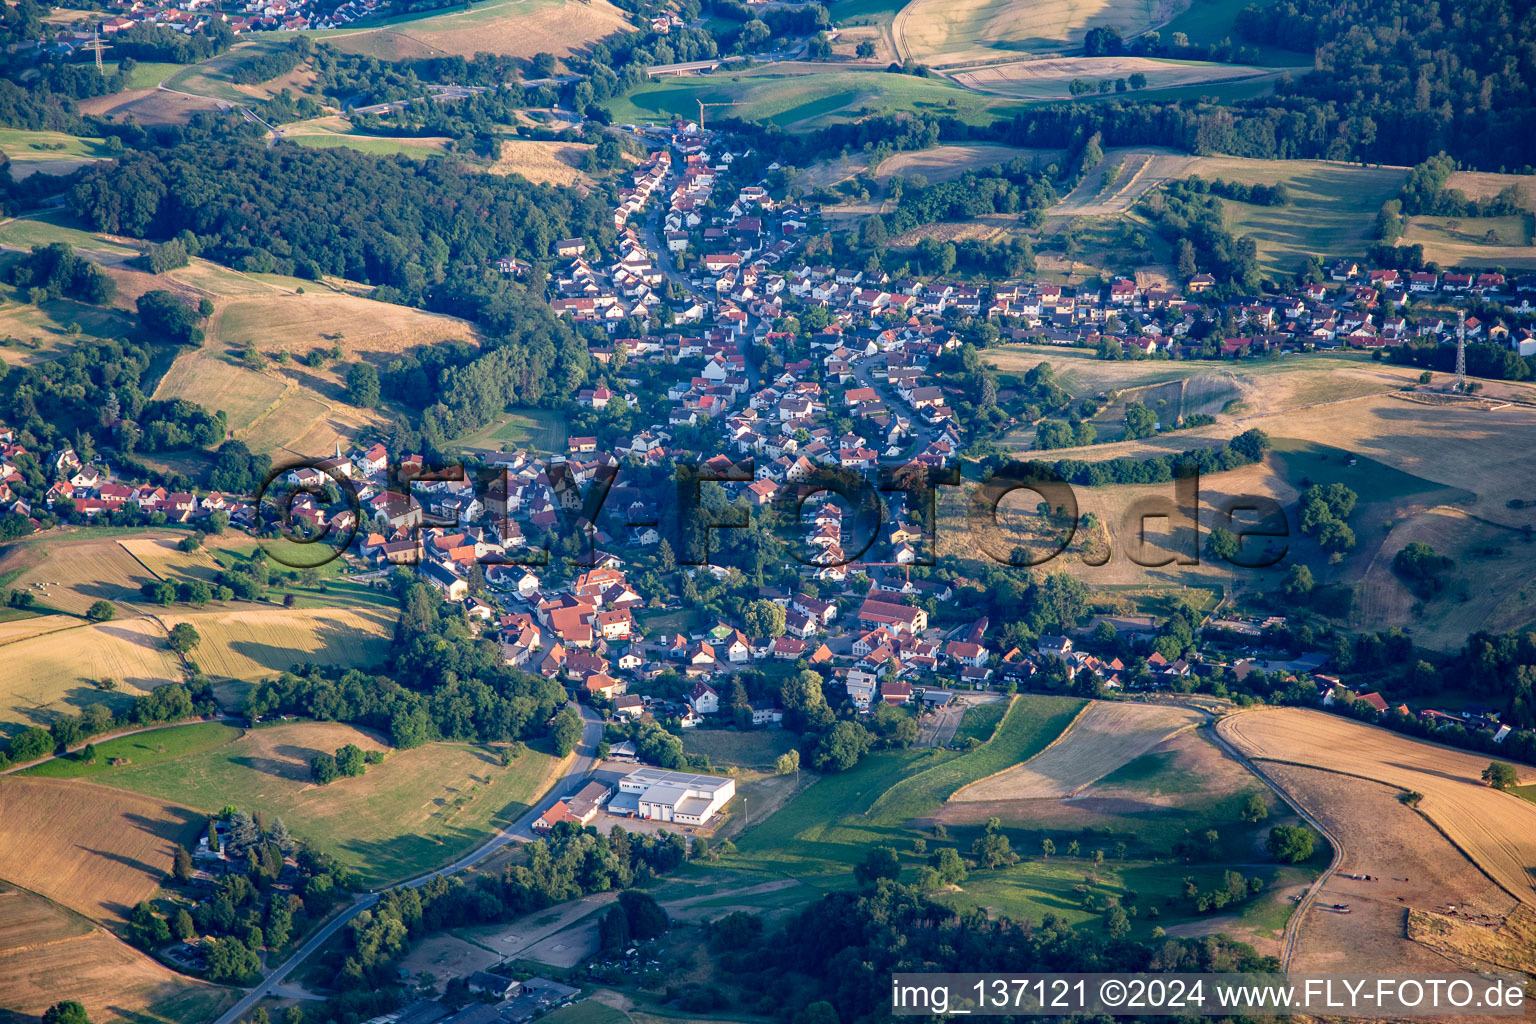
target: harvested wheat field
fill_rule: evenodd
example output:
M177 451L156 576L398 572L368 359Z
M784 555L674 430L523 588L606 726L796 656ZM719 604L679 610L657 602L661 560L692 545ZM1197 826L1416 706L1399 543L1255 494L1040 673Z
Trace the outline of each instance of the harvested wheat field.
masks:
M1145 76L1148 88L1171 88L1259 77L1272 73L1267 69L1233 64L1168 60L1129 56L1065 57L1022 61L957 72L952 75L955 81L977 91L1024 99L1064 99L1070 95L1069 86L1072 81L1124 78L1137 72Z
M0 623L0 646L64 629L80 626L79 620L67 615L38 615L7 620Z
M119 1021L143 1021L145 1014L172 1021L212 1020L233 998L230 990L196 981L171 971L77 915L30 893L0 884L0 1017L7 1012L35 1018L65 995L82 1003L92 1020L104 1024Z
M1410 910L1441 911L1456 906L1458 915L1496 925L1518 903L1493 883L1424 817L1402 803L1395 787L1318 769L1261 761L1257 767L1336 837L1341 853L1339 870L1320 885L1315 901L1296 924L1298 929L1290 970L1323 972L1346 971L1401 973L1449 969L1438 953L1405 938L1405 921ZM1332 911L1334 903L1350 904L1349 915Z
M82 616L98 598L119 603L135 600L143 583L152 582L155 578L112 539L61 539L45 544L14 545L0 560L0 573L22 568L23 572L8 584L9 588L31 593L39 606Z
M505 175L519 174L531 182L560 185L573 185L586 180L581 168L586 156L593 148L591 144L535 140L507 139L502 141L500 158L487 169L491 173Z
M282 378L249 370L237 364L232 357L197 349L178 356L155 390L153 398L157 400L181 399L198 404L211 412L224 411L229 429L239 434L272 409L288 390Z
M74 780L0 777L0 820L7 825L0 833L0 877L99 921L123 922L135 904L151 896L171 867L174 845L192 845L206 824L206 817L179 804Z
M254 682L305 663L365 668L381 662L397 617L391 612L374 608L352 609L329 608L303 609L260 608L187 613L176 611L158 616L168 629L181 622L191 622L202 640L190 656L203 672L213 677Z
M1055 53L1081 46L1088 29L1101 26L1116 28L1127 40L1171 19L1185 4L1170 0L914 0L899 11L891 28L898 52L930 66L1015 58L1022 52Z
M184 676L177 656L166 648L165 632L151 619L137 618L85 625L44 634L6 644L0 663L0 732L19 731L23 726L46 725L60 715L76 714L90 703L114 704ZM98 683L109 678L117 684L113 691L102 690Z
M1167 706L1096 701L1089 704L1066 731L1046 749L1028 761L961 788L949 799L958 802L1034 799L1069 799L1090 785L1179 732L1195 727L1205 716L1193 710Z
M1424 794L1417 808L1481 869L1511 895L1524 902L1536 903L1536 804L1491 789L1479 780L1489 758L1399 736L1388 731L1310 709L1276 708L1234 714L1217 723L1220 734L1244 754L1261 762L1280 761L1352 775ZM1527 766L1520 768L1523 783L1536 779L1536 771Z
M206 549L200 547L187 553L178 548L179 538L168 536L126 537L117 542L146 569L161 579L176 581L199 579L211 582L221 570Z

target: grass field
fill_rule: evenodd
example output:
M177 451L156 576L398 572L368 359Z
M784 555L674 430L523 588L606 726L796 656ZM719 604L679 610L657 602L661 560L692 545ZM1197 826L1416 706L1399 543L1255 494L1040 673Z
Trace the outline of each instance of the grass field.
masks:
M61 979L67 979L68 997L83 1004L92 1020L100 1024L166 1022L186 1024L214 1019L235 999L232 991L178 975L72 912L26 892L0 883L0 1013L8 1019L36 1020L61 997Z
M979 143L959 145L943 145L923 150L902 151L884 160L876 170L875 176L882 184L897 176L912 177L919 174L931 183L953 180L968 171L978 171L999 164L1006 165L1017 157L1045 166L1061 158L1061 150L1029 149L995 144Z
M337 133L333 134L292 135L291 140L298 145L314 148L348 148L374 156L390 156L401 155L417 158L425 158L446 153L448 140L442 137L396 138Z
M1511 896L1526 903L1536 903L1536 805L1488 788L1478 777L1487 764L1487 757L1424 743L1322 712L1293 707L1244 713L1223 720L1218 727L1221 734L1251 757L1295 764L1376 780L1400 789L1417 791L1425 795L1417 808ZM1526 767L1522 781L1529 782L1533 773Z
M56 173L68 173L89 161L109 158L113 155L102 138L68 135L60 132L32 131L6 128L0 130L0 150L11 162L11 176L18 179L35 172Z
M893 823L907 820L931 813L965 787L1035 756L1064 733L1083 710L1085 702L1074 698L1023 695L1014 698L1003 719L990 740L981 746L904 779L876 800L868 813L874 820Z
M680 117L697 117L697 101L739 103L718 115L774 124L787 129L806 129L868 116L904 111L941 113L970 122L984 122L1017 104L1002 98L985 97L940 79L891 74L883 70L841 70L836 66L809 64L799 65L777 64L738 73L658 80L643 84L626 96L610 102L609 108L617 122L633 122Z
M969 706L964 712L954 740L961 743L973 738L981 742L989 741L995 733L1007 710L1007 705L998 703Z
M964 802L1071 797L1115 769L1144 754L1175 733L1194 726L1205 718L1197 712L1174 707L1097 701L1089 704L1055 743L1035 757L958 789L949 799Z
M170 869L174 844L192 844L206 820L170 795L161 800L76 780L32 779L0 776L0 820L7 824L0 832L0 877L101 922L125 921L133 906L153 893Z
M714 766L772 770L778 757L796 747L796 736L780 728L745 732L693 729L684 733L683 742L685 752L691 755L707 755Z
M94 761L87 762L77 753L47 761L17 773L18 777L61 778L88 778L115 771L110 762L121 759L132 765L142 767L209 750L229 744L243 735L242 729L220 722L197 722L163 728L94 744L96 756Z
M396 616L392 610L381 608L323 608L307 609L234 605L220 610L186 611L184 606L175 606L156 616L168 629L181 622L190 622L203 639L189 656L203 672L214 678L254 682L303 663L365 668L382 662Z
M10 365L23 365L54 358L74 345L77 339L71 328L78 327L82 336L111 338L131 335L137 326L130 316L115 308L89 305L69 298L46 300L38 305L0 297L0 356Z
M487 448L507 450L520 447L530 447L538 451L559 454L566 453L568 432L565 418L556 412L536 409L518 409L507 414L477 431L454 440L453 444L460 448Z
M138 256L138 248L123 241L118 241L86 230L67 215L59 212L51 212L18 217L0 224L0 247L12 248L28 251L35 245L45 245L58 241L67 242L80 252L106 263L111 263Z
M1530 211L1536 210L1536 175L1526 174L1508 174L1472 171L1457 171L1451 175L1446 184L1447 188L1459 190L1471 198L1478 199L1492 198L1511 185L1516 187L1523 209Z
M581 3L570 0L491 0L468 8L384 18L362 30L315 33L343 51L393 61L450 54L469 57L480 51L529 58L542 51L564 57L612 34L631 28L622 11L603 0Z
M1199 158L1189 173L1248 184L1285 184L1291 195L1291 204L1278 207L1262 207L1223 200L1229 229L1238 235L1252 235L1258 245L1261 265L1267 274L1280 275L1294 273L1308 254L1324 258L1344 253L1363 253L1370 243L1374 216L1383 202L1395 196L1406 176L1406 169L1387 167L1369 168L1318 161L1270 161L1228 157Z
M933 66L1008 59L1024 54L1053 54L1079 48L1089 28L1114 27L1127 39L1168 20L1179 8L1172 0L1094 0L1088 4L1072 0L913 0L896 15L892 28L899 54Z
M531 749L505 769L486 748L460 744L437 744L391 753L360 778L343 779L322 788L309 781L309 759L350 742L366 749L384 749L372 735L338 723L292 723L253 730L237 741L172 760L110 769L96 777L101 783L145 794L169 796L201 809L215 811L229 804L281 817L292 831L359 871L367 885L378 885L411 877L462 855L524 812L555 780L564 762Z
M177 582L195 579L211 582L216 578L221 568L206 548L200 547L189 552L181 551L178 546L180 538L172 536L150 536L146 537L126 537L118 541L121 547L145 568L159 578Z
M1268 76L1272 74L1269 69L1236 64L1125 56L1107 57L1086 57L1078 56L1014 62L955 72L954 80L974 90L1024 100L1063 100L1073 97L1068 86L1079 78L1093 84L1106 79L1123 79L1137 72L1146 77L1148 89L1173 89Z

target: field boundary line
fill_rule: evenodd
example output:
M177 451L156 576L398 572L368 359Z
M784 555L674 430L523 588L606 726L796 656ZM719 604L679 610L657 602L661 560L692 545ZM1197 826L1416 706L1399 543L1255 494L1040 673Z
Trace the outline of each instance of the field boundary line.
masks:
M27 636L23 636L0 640L0 647L20 643L77 629L86 628L94 624L87 620L83 620L74 624L61 627L56 630L52 630ZM51 613L74 618L79 618L63 611L58 611Z
M161 581L166 582L166 578L158 573L135 554L132 550L128 549L120 538L113 541L139 565L152 576Z

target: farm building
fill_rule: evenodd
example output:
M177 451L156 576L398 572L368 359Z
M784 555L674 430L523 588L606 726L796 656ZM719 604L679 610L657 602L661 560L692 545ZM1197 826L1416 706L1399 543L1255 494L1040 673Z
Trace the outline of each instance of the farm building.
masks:
M574 796L556 801L533 823L532 828L539 832L548 832L561 821L570 821L579 826L589 823L612 794L611 788L600 782L590 782Z
M674 822L693 825L703 825L735 795L735 783L733 779L643 767L619 780L619 790L610 805L610 813L620 814L629 813L644 819Z

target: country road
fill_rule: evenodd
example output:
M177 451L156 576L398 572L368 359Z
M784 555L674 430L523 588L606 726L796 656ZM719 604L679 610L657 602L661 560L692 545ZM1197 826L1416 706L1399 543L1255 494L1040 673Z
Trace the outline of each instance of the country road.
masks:
M570 768L563 778L538 798L523 816L475 850L453 863L400 884L405 887L419 888L440 875L450 875L472 867L513 842L527 841L534 838L531 827L539 816L544 803L551 798L573 795L583 785L596 764L595 753L603 732L603 720L587 706L578 705L584 721L583 733ZM251 1011L263 998L272 993L292 970L322 947L343 927L360 913L379 901L378 892L356 895L351 906L328 921L297 951L277 967L218 1019L214 1024L233 1024Z

